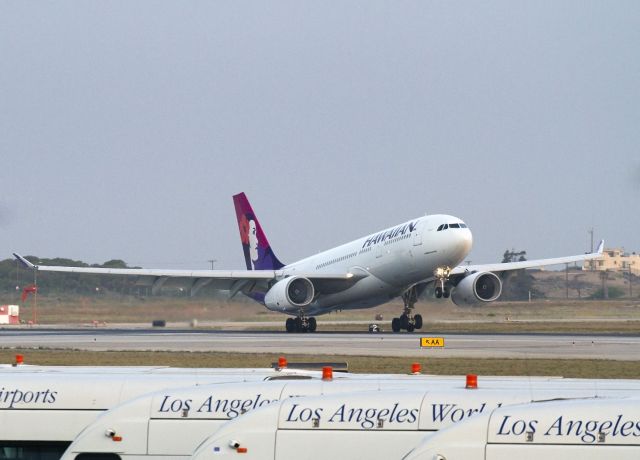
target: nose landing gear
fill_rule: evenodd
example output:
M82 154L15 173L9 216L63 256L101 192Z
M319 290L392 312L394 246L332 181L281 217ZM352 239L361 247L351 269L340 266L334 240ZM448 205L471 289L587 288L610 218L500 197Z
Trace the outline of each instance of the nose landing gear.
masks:
M446 285L442 284L444 285L438 286L435 289L435 294L436 298L449 298L450 296L450 288Z
M285 323L286 331L289 333L297 332L295 333L304 332L315 332L317 327L317 323L315 317L308 317L302 314L294 318L287 318Z
M423 320L420 314L413 315L414 306L417 301L417 293L416 288L414 285L402 295L404 306L403 312L401 316L392 319L392 328L393 332L398 332L401 330L405 330L408 332L412 332L416 329L421 329L423 324Z
M435 294L436 298L450 298L450 288L448 282L451 269L450 267L439 267L434 271L435 279Z

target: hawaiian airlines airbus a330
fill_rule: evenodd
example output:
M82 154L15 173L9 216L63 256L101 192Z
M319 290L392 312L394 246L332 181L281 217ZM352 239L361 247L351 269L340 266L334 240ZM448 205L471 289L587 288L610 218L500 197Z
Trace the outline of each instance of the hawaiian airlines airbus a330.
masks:
M483 265L461 265L472 246L472 233L461 219L448 215L430 215L414 219L287 265L280 262L274 253L245 195L241 193L233 197L247 270L231 271L215 270L113 269L80 267L36 266L18 254L14 254L24 265L33 270L47 271L137 276L155 291L164 286L184 286L193 294L206 285L222 290L229 290L231 297L240 292L263 304L268 309L290 315L286 322L287 332L312 332L316 330L315 316L337 310L371 308L400 296L404 303L403 313L392 320L392 331L411 331L422 328L422 316L413 312L418 295L432 287L437 298L450 297L456 305L472 305L497 300L502 290L502 276L507 271L540 266L570 263L592 259L602 254L603 241L595 253L557 258Z

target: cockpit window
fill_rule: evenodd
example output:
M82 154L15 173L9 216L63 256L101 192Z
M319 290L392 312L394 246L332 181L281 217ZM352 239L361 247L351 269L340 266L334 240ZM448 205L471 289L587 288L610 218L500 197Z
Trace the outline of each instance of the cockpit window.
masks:
M437 231L441 231L446 230L452 228L469 228L463 223L452 223L450 224L442 224L437 227Z

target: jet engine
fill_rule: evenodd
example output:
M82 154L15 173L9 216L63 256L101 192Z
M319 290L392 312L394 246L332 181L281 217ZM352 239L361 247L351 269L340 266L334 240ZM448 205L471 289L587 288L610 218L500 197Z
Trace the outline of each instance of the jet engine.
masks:
M271 287L265 296L265 305L268 309L276 311L298 311L299 309L308 305L312 302L315 294L313 283L307 278L297 276L293 276L281 280Z
M453 302L459 306L468 306L484 302L488 302L495 301L501 295L502 287L502 283L499 277L491 272L478 272L469 275L462 279L454 289L451 297Z

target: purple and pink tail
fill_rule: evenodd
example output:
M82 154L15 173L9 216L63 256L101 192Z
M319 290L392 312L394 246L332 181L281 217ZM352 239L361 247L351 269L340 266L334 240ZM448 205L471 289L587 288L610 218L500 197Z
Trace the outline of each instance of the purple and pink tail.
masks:
M234 203L246 265L248 270L277 270L284 266L275 255L247 198L244 192L233 196Z

